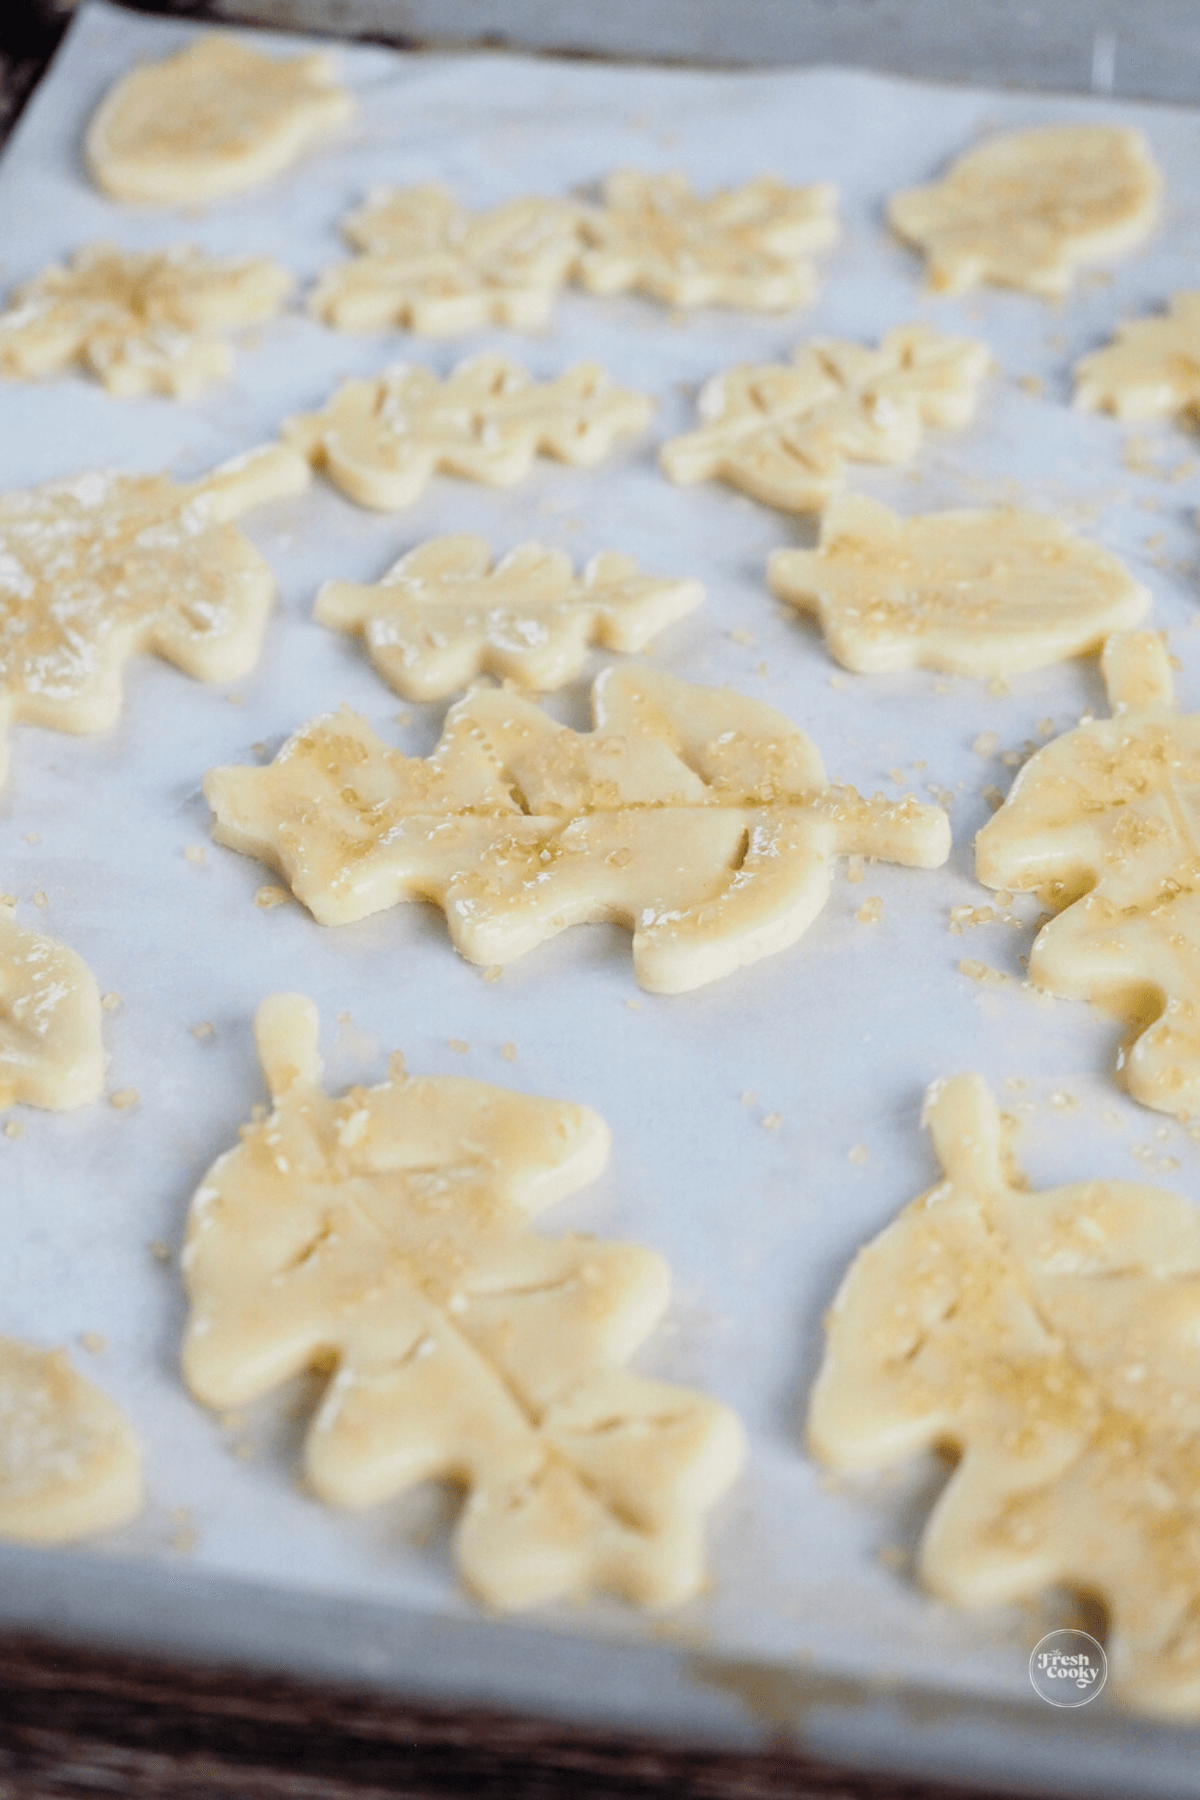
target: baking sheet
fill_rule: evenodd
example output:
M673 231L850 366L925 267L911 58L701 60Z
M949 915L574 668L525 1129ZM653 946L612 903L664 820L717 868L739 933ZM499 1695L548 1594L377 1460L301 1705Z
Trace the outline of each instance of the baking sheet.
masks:
M775 607L761 575L771 548L810 540L805 527L718 486L677 490L656 471L657 442L691 425L697 384L732 361L779 357L812 332L867 338L913 318L987 338L1001 366L966 432L931 435L911 470L853 470L851 486L906 511L1016 501L1059 511L1123 557L1156 596L1152 622L1171 631L1184 704L1200 702L1193 512L1200 494L1195 442L1166 426L1137 432L1068 410L1070 364L1196 275L1200 122L1193 112L941 88L832 70L719 75L490 56L410 56L359 46L341 52L359 111L343 135L268 188L203 212L121 208L90 189L80 169L79 136L101 94L133 60L169 53L190 28L87 4L0 163L0 275L7 286L98 237L135 249L187 239L214 253L274 253L306 282L341 253L336 222L374 182L448 181L471 206L592 184L614 166L686 170L700 188L760 173L840 184L846 230L815 305L799 315L675 314L648 301L565 295L541 332L482 331L459 341L333 334L298 311L248 337L233 380L197 404L116 402L83 378L0 388L0 483L10 488L100 465L192 475L271 437L285 413L321 405L337 379L411 356L445 372L464 353L503 347L544 377L587 355L659 402L655 428L590 473L546 463L508 492L439 477L408 511L380 517L351 506L324 483L243 521L278 573L281 594L257 673L234 688L203 686L152 660L131 666L121 725L87 739L19 727L0 809L0 875L23 920L75 947L122 1006L106 1018L109 1090L137 1089L136 1109L96 1106L61 1118L18 1108L21 1137L0 1136L0 1330L61 1343L129 1410L147 1446L149 1506L129 1529L71 1553L0 1552L0 1617L391 1683L438 1697L478 1698L736 1740L791 1722L821 1751L889 1764L1110 1792L1190 1790L1191 1735L1122 1718L1104 1697L1077 1716L1050 1712L1028 1688L1028 1648L1059 1617L1052 1605L956 1614L920 1595L904 1565L943 1477L932 1463L866 1484L833 1484L805 1458L801 1426L827 1305L853 1252L937 1175L918 1115L929 1080L978 1068L1023 1121L1019 1156L1036 1186L1108 1173L1194 1193L1200 1143L1124 1098L1111 1075L1120 1028L1088 1008L1034 996L1021 983L1030 929L947 930L951 905L988 902L973 880L971 841L1012 768L970 748L983 730L1013 751L1105 704L1094 661L1015 678L1007 692L927 673L864 679L837 671L812 628ZM712 1592L663 1621L604 1603L490 1622L454 1586L447 1498L430 1489L362 1516L327 1511L296 1488L291 1471L314 1390L306 1383L224 1422L190 1401L176 1371L183 1306L177 1274L150 1246L179 1247L189 1193L262 1093L250 1028L258 1000L286 988L319 1002L330 1085L379 1078L394 1046L417 1072L466 1074L596 1106L614 1131L607 1174L541 1223L653 1244L674 1268L675 1303L636 1366L720 1395L747 1421L748 1473L711 1521ZM256 910L262 866L213 845L199 868L183 852L208 840L200 777L216 763L253 762L314 713L347 701L410 753L435 742L443 708L403 706L352 643L310 621L323 578L371 579L426 536L481 531L499 552L532 537L585 557L608 547L707 583L707 604L658 642L655 666L765 699L812 733L833 776L868 792L950 791L956 847L940 873L871 867L862 886L839 877L827 910L796 948L692 995L660 999L637 990L624 931L575 928L486 983L450 950L440 913L410 905L341 930L322 930L296 905ZM992 290L957 302L922 294L917 260L883 233L880 204L891 188L924 179L983 130L1078 118L1131 120L1146 129L1169 180L1164 225L1145 253L1088 278L1065 309ZM559 717L587 724L586 682L547 702ZM966 956L1011 977L986 989L957 972ZM859 924L855 910L877 893L882 923Z

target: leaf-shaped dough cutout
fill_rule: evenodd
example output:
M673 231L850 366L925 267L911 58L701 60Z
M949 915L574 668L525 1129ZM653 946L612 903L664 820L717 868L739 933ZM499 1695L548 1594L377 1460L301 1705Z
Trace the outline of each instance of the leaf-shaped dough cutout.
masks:
M793 512L819 511L844 484L848 460L895 464L915 456L925 428L963 426L975 411L979 386L992 363L989 349L977 340L950 337L924 326L904 326L886 333L877 351L849 341L817 338L795 350L790 365L744 364L710 378L699 396L700 428L664 443L659 462L671 480L681 485L719 478L766 504Z
M888 221L897 234L926 253L929 287L956 294L985 281L1024 290L1049 299L1066 294L1077 266L1124 252L1141 241L1156 222L1162 179L1143 134L1133 128L1078 124L1047 126L995 137L965 153L938 182L893 194L887 205Z
M18 1101L56 1110L67 1110L95 1100L101 1092L104 1068L99 987L79 955L49 938L18 926L8 906L0 903L0 1108Z
M1005 803L977 836L978 878L989 887L1036 891L1059 913L1035 937L1030 956L1029 979L1056 995L1091 1000L1126 1013L1138 1026L1138 1036L1119 1060L1123 1078L1134 1099L1171 1114L1200 1111L1200 717L1175 713L1169 664L1162 640L1152 633L1115 634L1105 646L1101 665L1114 717L1086 722L1043 747L1021 770Z
M477 330L490 322L527 328L544 322L579 248L578 208L563 200L528 197L512 200L483 213L471 214L440 183L405 189L378 189L342 222L345 235L364 254L324 272L310 298L311 309L327 323L347 331L403 326L426 336Z
M98 376L110 394L126 399L157 393L188 399L231 372L233 354L219 333L276 316L295 280L285 268L268 258L211 258L187 244L151 252L125 252L103 243L79 249L69 265L53 265L15 290L0 318L0 377L15 379L58 374L77 362Z
M590 644L625 653L636 653L667 626L701 603L704 591L699 581L645 578L633 559L610 551L593 557L578 578L566 553L531 543L518 546L494 565L485 539L468 535L431 539L403 556L375 585L327 581L318 593L314 617L333 628L362 634L374 665L397 692L414 702L438 699L467 686L476 675L487 672L540 692L560 687L580 674Z
M608 455L617 437L643 431L655 410L649 398L618 387L597 363L577 363L556 379L539 384L517 362L496 353L461 362L444 381L422 365L398 365L379 377L344 382L322 412L292 417L284 426L284 438L312 460L349 497L364 506L389 511L409 504L438 470L493 485L512 485L526 478L540 453L577 466L592 466Z
M383 745L363 720L346 711L314 720L288 741L268 768L218 768L204 779L217 841L267 862L322 924L346 923L405 900L426 899L444 908L452 941L468 960L489 965L508 962L573 924L607 920L632 928L634 966L641 985L662 994L689 990L791 945L811 923L828 897L832 859L853 852L929 869L946 861L950 824L942 810L828 785L819 754L805 734L775 710L725 689L700 688L651 670L616 665L594 684L594 732L577 734L516 693L479 686L448 712L440 742L428 760L409 758Z
M1180 1196L1124 1182L1093 1180L1036 1193L1023 1186L1004 1153L1001 1117L981 1077L966 1075L933 1085L925 1109L945 1179L909 1207L855 1258L828 1316L826 1358L812 1397L808 1436L817 1456L840 1470L862 1471L889 1466L924 1449L951 1447L962 1453L924 1531L919 1563L922 1580L939 1597L964 1607L1013 1602L1056 1586L1099 1597L1107 1607L1110 1683L1126 1704L1186 1719L1200 1714L1200 1356L1200 1213Z
M107 729L120 715L122 665L137 652L154 652L200 680L229 680L246 673L257 659L274 588L271 569L231 521L251 507L297 491L307 483L310 469L295 451L276 445L238 457L195 482L179 486L163 476L95 472L0 496L0 780L6 767L5 727L21 719L63 731L82 733Z
M611 294L635 290L678 307L717 305L759 310L784 310L808 303L817 289L809 253L827 247L838 239L837 189L826 182L793 188L768 175L703 198L695 195L685 174L650 175L625 169L612 174L605 183L603 206L581 211L584 246L577 263L577 279L594 293Z
M1200 291L1174 293L1166 314L1121 323L1111 344L1081 359L1075 370L1075 404L1085 410L1106 410L1127 421L1179 416L1194 424L1200 410Z
M248 1403L306 1368L336 1369L305 1443L306 1478L322 1499L339 1506L372 1506L431 1478L457 1481L469 1491L455 1540L461 1573L486 1602L505 1609L606 1589L640 1604L673 1604L695 1593L703 1580L702 1517L735 1477L742 1459L742 1429L729 1410L697 1393L633 1374L622 1366L652 1330L668 1302L669 1272L654 1252L584 1236L539 1237L529 1219L597 1176L607 1157L608 1129L593 1111L458 1078L410 1079L396 1057L388 1081L332 1098L320 1087L316 1008L298 995L275 995L260 1007L255 1030L273 1102L269 1115L242 1128L238 1146L211 1166L193 1200L183 1263L191 1310L184 1348L184 1371L196 1397L217 1409Z
M101 190L119 200L184 206L221 198L271 178L292 164L311 143L344 121L352 109L351 96L336 84L336 59L320 51L284 60L266 56L224 32L201 35L163 61L140 65L121 78L107 94L88 127L84 147L88 170Z
M773 592L800 611L817 615L832 655L847 668L866 674L919 667L990 678L1035 668L1098 648L1110 632L1139 623L1152 598L1111 553L1078 537L1059 519L1023 510L955 511L904 519L876 501L842 495L824 513L818 550L776 550L768 562L768 581Z
M137 1438L121 1411L99 1388L72 1368L64 1351L43 1352L7 1337L0 1337L0 1539L51 1544L114 1528L132 1518L142 1506L141 1457Z

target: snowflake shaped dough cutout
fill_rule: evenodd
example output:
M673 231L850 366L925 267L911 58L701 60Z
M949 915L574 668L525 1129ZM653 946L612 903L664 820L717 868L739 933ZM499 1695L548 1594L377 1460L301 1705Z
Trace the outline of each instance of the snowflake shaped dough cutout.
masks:
M887 332L877 351L849 341L817 338L795 350L790 364L739 365L708 380L699 395L700 428L664 443L659 464L677 485L721 479L763 503L792 512L819 511L843 485L848 460L897 464L915 455L926 427L961 427L973 416L980 384L991 366L991 351L981 342L948 336L922 326L906 326Z
M364 254L324 272L310 299L311 310L328 323L345 330L370 330L403 325L420 334L435 335L471 331L492 323L528 328L545 322L578 251L578 208L558 199L519 198L477 215L467 211L444 186L431 184L413 189L379 189L343 221L344 235Z
M593 466L609 454L616 438L644 430L655 409L651 399L616 386L599 364L581 362L554 380L538 383L519 364L499 354L486 354L461 362L444 381L422 365L399 365L378 377L345 382L320 413L298 415L285 423L283 435L357 504L381 510L399 509L415 499L434 472L441 471L496 486L514 485L526 477L540 453L577 466Z
M466 535L431 539L404 556L374 585L329 581L319 590L314 616L325 625L362 635L375 667L399 694L416 702L441 698L467 686L476 675L487 672L538 692L558 688L581 673L590 643L623 653L637 653L664 628L700 604L705 590L698 581L645 578L632 558L608 551L592 558L578 578L566 553L530 543L517 547L494 565L486 539Z
M228 375L234 363L231 350L218 332L275 317L293 284L292 274L270 259L212 259L188 245L152 252L125 252L96 243L77 252L70 267L55 265L16 290L0 319L0 376L15 379L57 374L77 362L96 374L109 392L122 399L158 393L186 399Z
M81 957L52 939L18 926L8 905L0 904L0 1108L19 1102L64 1111L96 1100L101 1091L105 1063L101 1037L101 1003L97 984Z
M1085 410L1105 410L1124 420L1143 420L1178 416L1194 424L1200 415L1200 291L1173 294L1166 314L1119 324L1113 343L1081 359L1075 370L1075 404Z
M768 175L702 199L694 194L684 174L649 175L626 170L613 173L604 184L604 206L581 209L583 244L576 267L577 280L590 291L606 295L635 290L680 308L713 305L760 310L785 310L805 304L815 296L816 282L808 256L838 239L837 189L826 183L792 188Z
M864 1471L890 1466L924 1450L950 1445L962 1453L923 1533L919 1565L924 1584L945 1601L970 1607L1010 1603L1060 1586L1100 1597L1110 1618L1107 1652L1112 1686L1129 1706L1191 1720L1200 1714L1200 1643L1195 1630L1200 1584L1197 1460L1200 1455L1200 1214L1181 1196L1121 1181L1092 1180L1039 1193L1024 1187L1006 1155L1000 1114L981 1077L966 1075L933 1085L925 1107L944 1177L857 1255L829 1314L826 1358L812 1397L808 1434L816 1455L839 1470Z
M306 1480L321 1499L342 1507L374 1506L427 1480L456 1480L469 1491L455 1535L458 1566L472 1589L489 1605L509 1609L605 1589L641 1605L677 1604L703 1583L703 1516L736 1477L744 1451L740 1424L724 1406L689 1390L639 1376L623 1366L656 1324L669 1299L669 1271L654 1252L585 1236L542 1237L529 1228L533 1216L596 1177L608 1156L608 1127L590 1110L458 1078L410 1079L396 1057L388 1081L335 1098L320 1087L316 1008L298 995L275 995L260 1007L255 1026L273 1108L209 1169L192 1203L183 1263L191 1310L184 1347L185 1376L196 1397L216 1409L245 1404L307 1368L335 1369L304 1446Z
M1114 717L1089 721L1043 747L1021 770L1007 799L976 838L977 874L987 887L1037 891L1057 913L1034 939L1028 968L1031 982L1062 997L1094 1000L1126 1012L1138 1033L1118 1062L1130 1095L1149 1107L1176 1115L1200 1111L1200 719L1175 713L1170 668L1163 642L1153 633L1120 633L1107 640L1101 665Z
M178 485L164 477L97 472L0 495L0 779L5 769L4 728L18 719L77 734L104 730L120 715L122 664L138 651L154 652L200 680L234 679L254 666L275 584L267 563L230 521L249 508L297 491L310 479L308 465L295 452L277 445L239 457L192 484Z
M289 740L269 767L210 771L204 783L218 841L269 864L322 924L344 924L405 900L426 899L444 908L452 942L472 963L504 964L575 923L612 921L632 928L634 967L641 985L660 994L687 991L790 946L812 922L829 895L831 860L858 852L917 867L939 867L950 851L947 815L912 800L863 799L851 788L829 786L818 751L805 734L775 710L727 690L703 689L653 671L617 665L600 676L593 691L594 732L577 734L516 693L479 686L448 712L440 742L428 760L406 757L382 744L365 721L346 711L315 720Z
M138 1440L122 1412L96 1385L73 1369L64 1351L43 1352L8 1337L0 1337L0 1540L53 1544L117 1527L139 1513L142 1503L141 1458Z
M120 79L106 95L87 129L84 146L87 167L98 187L117 200L191 206L238 193L282 172L316 139L343 122L352 110L351 96L336 84L336 59L319 52L288 59L265 56L223 32L201 35L169 58L137 67Z
M1107 550L1079 539L1058 519L1022 510L956 511L904 519L879 503L857 496L839 496L823 514L819 547L814 551L778 550L768 560L768 581L773 592L801 612L817 615L832 655L845 667L866 674L921 667L977 677L995 677L1035 668L1098 648L1111 631L1137 624L1150 606L1151 596Z
M938 182L894 194L887 205L888 222L898 235L926 253L928 286L941 292L960 293L984 281L1019 289L1053 300L1067 294L1077 265L1122 253L1144 239L1156 221L1162 178L1143 135L1134 129L1104 125L1056 125L995 137L961 156Z

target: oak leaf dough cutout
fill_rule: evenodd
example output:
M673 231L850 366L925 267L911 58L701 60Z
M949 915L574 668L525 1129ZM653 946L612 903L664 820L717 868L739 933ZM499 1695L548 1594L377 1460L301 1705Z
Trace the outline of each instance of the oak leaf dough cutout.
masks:
M490 548L483 538L465 535L432 539L406 554L374 585L328 580L318 592L314 615L323 624L362 636L375 667L399 694L416 702L441 698L465 687L480 673L489 673L539 692L559 688L581 673L590 643L622 653L636 653L665 628L701 603L705 589L698 581L649 578L641 574L634 559L611 551L596 555L577 578L567 554L531 542L517 547L493 566Z
M192 1202L183 1265L191 1309L182 1358L189 1387L204 1404L220 1409L245 1405L306 1369L334 1370L305 1442L304 1475L321 1500L343 1507L372 1507L429 1479L459 1482L468 1492L455 1536L458 1568L483 1602L505 1610L606 1589L640 1605L673 1605L695 1594L704 1580L703 1516L736 1477L744 1452L740 1424L724 1406L692 1391L637 1375L622 1366L654 1328L669 1300L669 1270L653 1251L576 1235L545 1239L529 1229L534 1215L597 1177L607 1158L609 1131L593 1111L460 1078L410 1079L396 1057L388 1081L334 1098L320 1087L316 1007L299 995L277 995L261 1004L255 1028L273 1108L210 1168Z
M578 250L578 209L566 201L531 197L515 199L485 212L471 214L439 183L412 189L378 189L342 222L345 236L363 254L323 273L310 299L311 310L330 325L350 331L402 326L427 336L476 330L490 323L529 328L545 322Z
M840 496L824 512L817 550L776 550L768 561L768 582L773 592L799 611L817 616L831 654L845 667L865 674L921 667L976 677L995 677L1039 667L1099 648L1109 632L1136 624L1150 607L1151 596L1107 550L1078 538L1060 520L1024 510L954 511L904 519L879 503L859 496Z
M983 282L1021 289L1050 300L1067 294L1077 266L1122 253L1139 243L1156 223L1162 179L1143 134L1133 129L1104 125L1056 125L996 137L965 153L938 182L895 193L888 202L887 219L898 236L926 252L928 286L941 292L960 293Z
M1169 661L1161 640L1153 633L1121 633L1107 640L1101 665L1113 718L1086 722L1043 747L1021 770L1006 801L976 840L978 878L988 887L1036 891L1058 914L1037 933L1030 955L1029 980L1058 996L1092 1000L1128 1015L1138 1034L1118 1062L1129 1093L1144 1105L1176 1115L1200 1110L1200 716L1176 714Z
M92 178L104 192L119 200L184 206L224 198L276 176L293 163L311 143L342 123L353 109L350 95L335 83L336 59L319 52L285 60L265 56L223 32L200 36L167 59L137 67L113 85L93 117L85 136L85 159Z
M914 457L926 427L962 427L974 413L979 387L992 362L988 346L975 340L951 337L919 325L888 331L877 350L845 340L815 339L795 350L790 364L745 364L712 377L702 388L698 403L700 428L667 441L659 451L661 468L677 485L720 479L764 503L791 512L820 511L844 482L848 460L896 464Z
M122 664L137 652L154 652L200 680L228 680L248 672L257 658L275 583L268 565L231 521L249 508L300 490L310 477L306 462L293 452L277 445L238 457L191 484L177 485L164 476L93 472L28 490L0 493L0 780L7 766L4 730L17 719L77 734L111 727L120 713Z
M1082 358L1075 368L1075 402L1082 410L1105 410L1126 421L1176 417L1194 424L1200 416L1200 291L1173 294L1166 314L1121 323L1111 344Z
M0 1540L53 1544L118 1527L142 1509L141 1455L138 1440L122 1412L95 1384L75 1371L62 1350L43 1352L8 1337L0 1337Z
M17 1101L55 1110L70 1110L100 1097L104 1068L99 987L79 955L48 937L19 927L8 904L0 904L0 1109Z
M601 207L584 207L579 214L584 243L576 267L577 280L592 292L608 295L635 290L680 308L713 305L759 310L784 310L808 303L816 293L816 282L809 254L833 244L841 233L837 218L838 189L826 183L791 188L770 175L758 177L738 188L719 190L705 199L695 195L685 174L653 175L623 169L607 177Z
M965 1075L933 1085L924 1111L945 1176L856 1256L828 1315L826 1357L812 1397L808 1434L815 1455L838 1470L861 1472L887 1467L926 1450L950 1448L961 1454L926 1526L918 1556L921 1580L941 1600L968 1607L1014 1603L1053 1587L1099 1597L1108 1612L1107 1654L1112 1688L1126 1704L1159 1715L1193 1719L1200 1713L1200 1648L1193 1625L1200 1594L1200 1527L1195 1470L1200 1443L1200 1214L1181 1196L1121 1181L1091 1180L1042 1192L1029 1191L1006 1155L1000 1113L980 1076Z
M380 510L398 509L413 501L436 471L499 486L514 485L528 476L539 453L578 466L593 466L609 454L617 437L643 431L655 410L649 398L617 386L598 364L577 363L555 380L538 383L517 363L499 354L485 354L461 362L444 381L422 365L398 365L380 376L344 382L322 412L298 415L285 422L283 436L358 504Z
M16 289L0 319L0 375L10 380L58 374L76 363L98 376L110 394L126 399L157 393L187 399L230 374L234 355L218 333L275 317L294 282L290 273L272 259L214 259L187 245L151 252L125 252L103 243L78 250L70 266L55 265Z
M605 920L632 928L634 968L642 986L660 993L684 992L790 946L812 922L829 894L831 860L852 852L928 869L945 862L951 837L945 813L912 800L863 799L851 788L829 786L816 746L781 713L730 691L701 688L651 670L614 665L593 688L594 732L577 734L516 693L479 686L448 712L440 742L427 761L385 747L363 719L346 710L314 720L288 741L268 768L219 768L204 779L216 840L275 868L321 924L344 924L400 902L420 898L443 907L452 941L467 960L492 966L509 962L571 925Z

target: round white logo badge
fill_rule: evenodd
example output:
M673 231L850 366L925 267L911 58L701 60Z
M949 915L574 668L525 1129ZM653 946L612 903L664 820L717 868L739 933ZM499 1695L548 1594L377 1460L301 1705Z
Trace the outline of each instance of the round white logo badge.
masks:
M1104 1650L1096 1639L1087 1633L1077 1629L1059 1629L1042 1638L1032 1653L1029 1666L1030 1678L1034 1689L1043 1700L1057 1707L1081 1707L1094 1699L1104 1687L1107 1675L1107 1663Z

